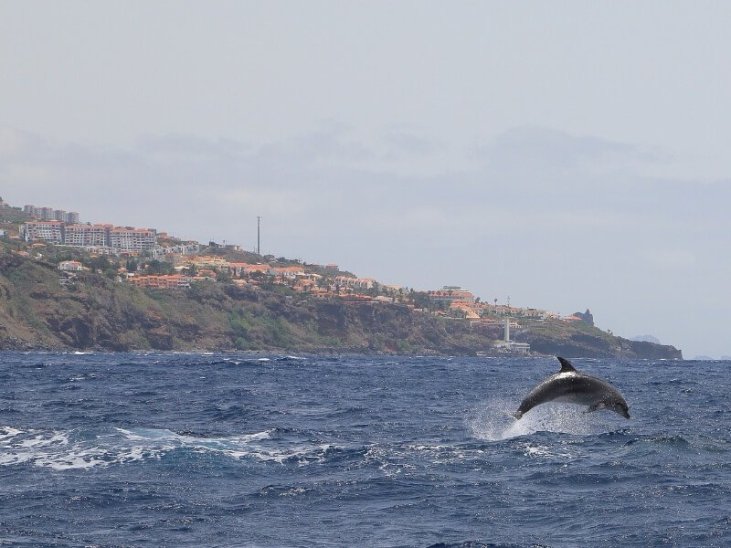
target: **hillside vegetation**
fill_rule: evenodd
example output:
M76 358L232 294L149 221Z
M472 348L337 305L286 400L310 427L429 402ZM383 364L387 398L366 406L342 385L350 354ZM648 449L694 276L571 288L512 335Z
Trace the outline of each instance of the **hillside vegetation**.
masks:
M283 288L244 287L211 281L196 283L189 288L158 290L137 288L102 274L83 272L71 280L62 277L53 263L21 256L5 245L0 253L0 349L11 349L192 350L260 350L290 352L378 352L412 354L490 354L495 352L493 343L503 335L500 327L474 324L465 320L440 317L398 304L378 302L351 302L335 298L320 298L294 293ZM524 324L515 334L515 339L529 342L535 352L568 356L680 358L680 352L672 347L618 338L582 322L536 321Z

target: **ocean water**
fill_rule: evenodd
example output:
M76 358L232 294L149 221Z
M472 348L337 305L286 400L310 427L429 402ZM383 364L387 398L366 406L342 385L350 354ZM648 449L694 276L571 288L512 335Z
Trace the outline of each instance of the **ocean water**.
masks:
M0 353L0 546L483 546L731 546L731 400L728 362L573 360L579 370L611 380L630 404L631 420L606 411L589 414L569 403L536 407L519 422L509 416L532 386L559 368L552 358L285 357L238 354L108 354Z

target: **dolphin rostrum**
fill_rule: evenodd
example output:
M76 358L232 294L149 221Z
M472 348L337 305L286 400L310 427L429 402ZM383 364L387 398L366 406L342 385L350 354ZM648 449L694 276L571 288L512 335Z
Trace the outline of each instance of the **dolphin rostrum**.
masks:
M615 412L626 418L630 418L627 403L621 394L607 382L601 379L578 372L570 362L562 357L557 357L561 364L560 371L541 382L524 398L514 416L518 420L532 408L538 405L553 401L588 405L587 413L602 409L607 409Z

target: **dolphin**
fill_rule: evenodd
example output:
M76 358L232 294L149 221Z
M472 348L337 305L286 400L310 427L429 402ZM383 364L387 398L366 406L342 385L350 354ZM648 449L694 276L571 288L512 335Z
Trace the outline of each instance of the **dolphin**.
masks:
M624 398L614 387L604 380L578 372L569 361L561 357L557 357L561 365L560 371L541 382L526 396L513 416L518 420L532 408L538 405L553 401L588 405L586 412L591 412L601 409L607 409L615 412L626 418L630 418L627 404Z

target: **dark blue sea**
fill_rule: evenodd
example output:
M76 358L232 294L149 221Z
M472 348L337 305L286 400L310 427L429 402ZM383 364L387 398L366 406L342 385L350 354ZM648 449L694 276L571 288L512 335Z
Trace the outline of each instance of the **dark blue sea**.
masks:
M517 422L510 415L530 388L560 367L553 358L491 358L267 356L240 354L114 354L0 353L0 545L27 546L484 546L731 546L731 388L729 362L572 360L579 370L607 379L622 391L630 406L630 421L606 410L586 415L578 405L552 404L537 407Z

